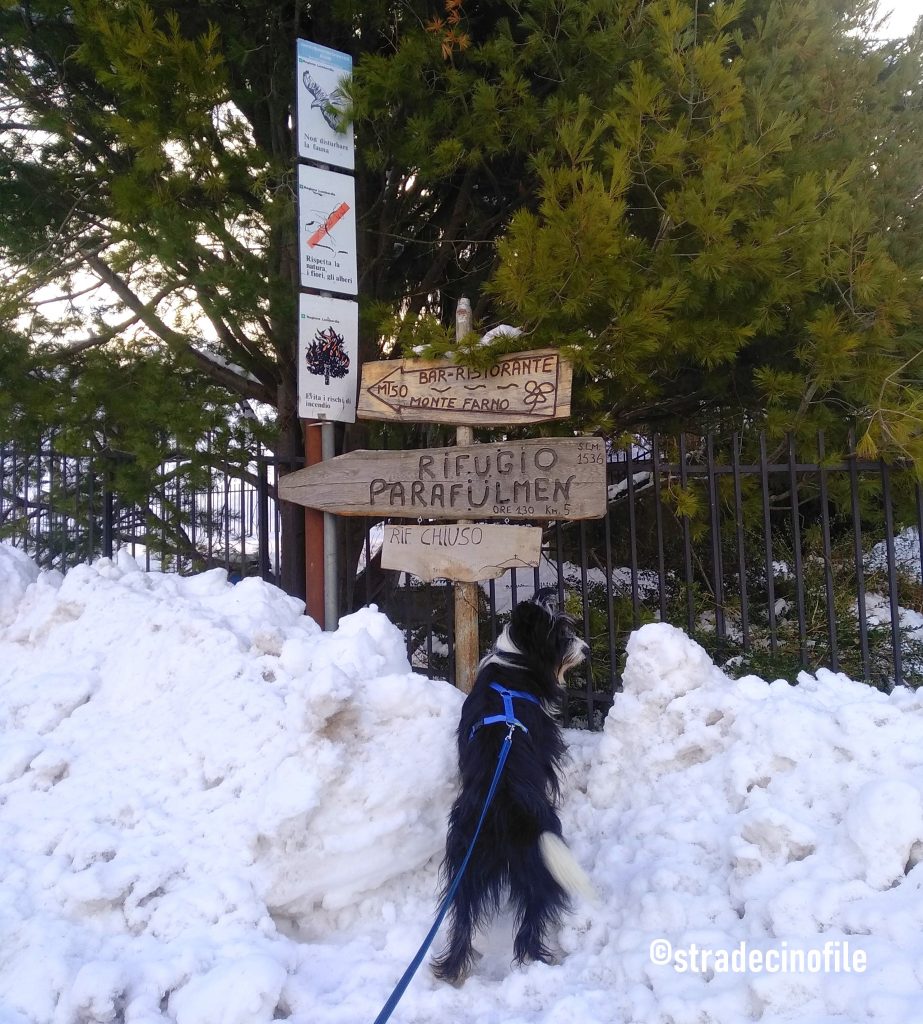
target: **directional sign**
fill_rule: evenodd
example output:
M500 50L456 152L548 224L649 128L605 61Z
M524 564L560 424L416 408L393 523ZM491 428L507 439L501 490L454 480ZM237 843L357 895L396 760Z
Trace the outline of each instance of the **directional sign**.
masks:
M436 523L421 526L417 525L389 524L385 526L381 563L383 568L407 571L425 582L437 578L470 583L497 578L509 569L533 567L539 564L542 535L542 528L522 526Z
M355 185L352 176L299 164L298 170L299 248L301 271L301 287L356 296L358 289L356 238Z
M514 518L545 520L600 518L606 513L606 448L602 438L547 438L410 451L355 451L281 477L279 484L279 497L312 508L339 514L432 519L491 519Z
M296 99L297 103L297 142L299 158L350 169L354 168L354 149L353 130L351 124L340 132L340 115L346 104L343 86L352 74L352 59L350 55L300 38L297 43Z
M393 360L363 364L358 409L358 416L365 419L454 424L503 425L540 422L570 416L572 365L553 348L500 356L489 369L478 369L462 366L447 360Z

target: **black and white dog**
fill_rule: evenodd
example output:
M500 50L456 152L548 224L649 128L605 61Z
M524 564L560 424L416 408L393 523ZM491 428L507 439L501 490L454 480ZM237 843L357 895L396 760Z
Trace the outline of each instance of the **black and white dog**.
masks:
M468 865L452 903L449 944L431 966L436 977L458 984L467 975L475 954L472 943L474 930L497 912L507 890L516 913L515 959L520 963L536 960L551 962L554 956L546 944L549 930L558 923L572 893L591 893L589 883L561 838L561 825L556 809L559 792L559 767L566 748L553 714L562 703L565 672L585 660L589 648L576 634L573 621L544 600L519 603L493 649L479 664L475 683L463 706L457 735L461 789L450 813L445 857L442 868L446 894L462 864L482 812L509 726L501 719L510 703L516 720L508 760Z

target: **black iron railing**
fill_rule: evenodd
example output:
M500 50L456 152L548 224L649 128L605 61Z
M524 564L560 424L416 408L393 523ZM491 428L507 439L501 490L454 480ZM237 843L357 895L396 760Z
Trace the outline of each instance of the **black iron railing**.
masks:
M494 642L512 606L549 585L580 624L594 657L573 687L567 717L597 725L619 686L627 635L644 622L666 621L685 629L730 673L794 679L801 669L831 668L883 687L923 682L923 635L911 613L923 612L923 490L909 467L854 458L828 459L822 434L810 455L790 440L772 449L764 435L745 441L735 434L720 444L716 437L655 439L609 452L609 506L605 519L546 525L541 566L482 584L482 648ZM29 453L0 445L0 536L28 550L42 566L60 569L125 548L145 567L187 573L222 565L232 578L255 574L276 583L285 557L275 483L282 468L274 456L259 451L233 465L219 453L207 453L197 476L183 472L179 456L164 462L154 494L131 498L112 484L111 461L61 454L51 446ZM374 602L403 630L412 664L421 672L453 679L452 585L440 580L427 585L404 574L381 570L378 554L382 521L340 518L340 612Z
M551 585L578 622L594 653L591 663L572 688L568 717L598 724L620 683L625 641L644 622L666 621L685 629L731 674L796 679L799 671L825 667L885 687L923 682L923 629L915 627L913 614L923 611L923 560L919 551L923 524L923 492L910 467L860 459L828 460L822 434L810 462L790 439L771 453L765 436L758 437L749 453L735 434L719 456L715 438L706 437L692 450L687 438L653 440L609 453L609 508L604 520L552 524L545 529L542 566L531 571L513 571L483 585L482 646L486 648L496 637L512 605ZM450 587L438 581L426 585L403 574L391 574L390 583L374 572L374 543L382 525L364 522L365 553L356 591L366 600L374 600L402 626L417 669L452 679L454 658ZM905 551L895 548L899 529Z

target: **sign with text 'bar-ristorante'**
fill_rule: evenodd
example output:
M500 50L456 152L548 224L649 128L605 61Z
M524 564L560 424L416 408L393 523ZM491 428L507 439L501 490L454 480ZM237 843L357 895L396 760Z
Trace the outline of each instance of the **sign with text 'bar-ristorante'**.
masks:
M394 360L365 363L362 368L358 413L361 419L490 426L541 422L570 416L572 366L556 349L545 349L499 356L491 367L484 369L463 366L447 359L427 360Z

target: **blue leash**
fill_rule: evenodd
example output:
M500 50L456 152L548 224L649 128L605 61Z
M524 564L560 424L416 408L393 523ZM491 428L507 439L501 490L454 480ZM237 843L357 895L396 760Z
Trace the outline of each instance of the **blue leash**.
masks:
M475 831L465 856L440 908L434 923L418 951L373 1023L384 1024L390 1017L422 962L438 931L447 913L467 867L497 787L512 745L513 733L517 727L528 733L526 727L516 719L513 713L512 697L520 697L540 705L538 699L529 694L508 690L492 682L491 688L500 693L504 704L504 715L490 716L474 727L469 736L469 743L480 725L503 722L509 725L509 731L503 742L495 772Z

